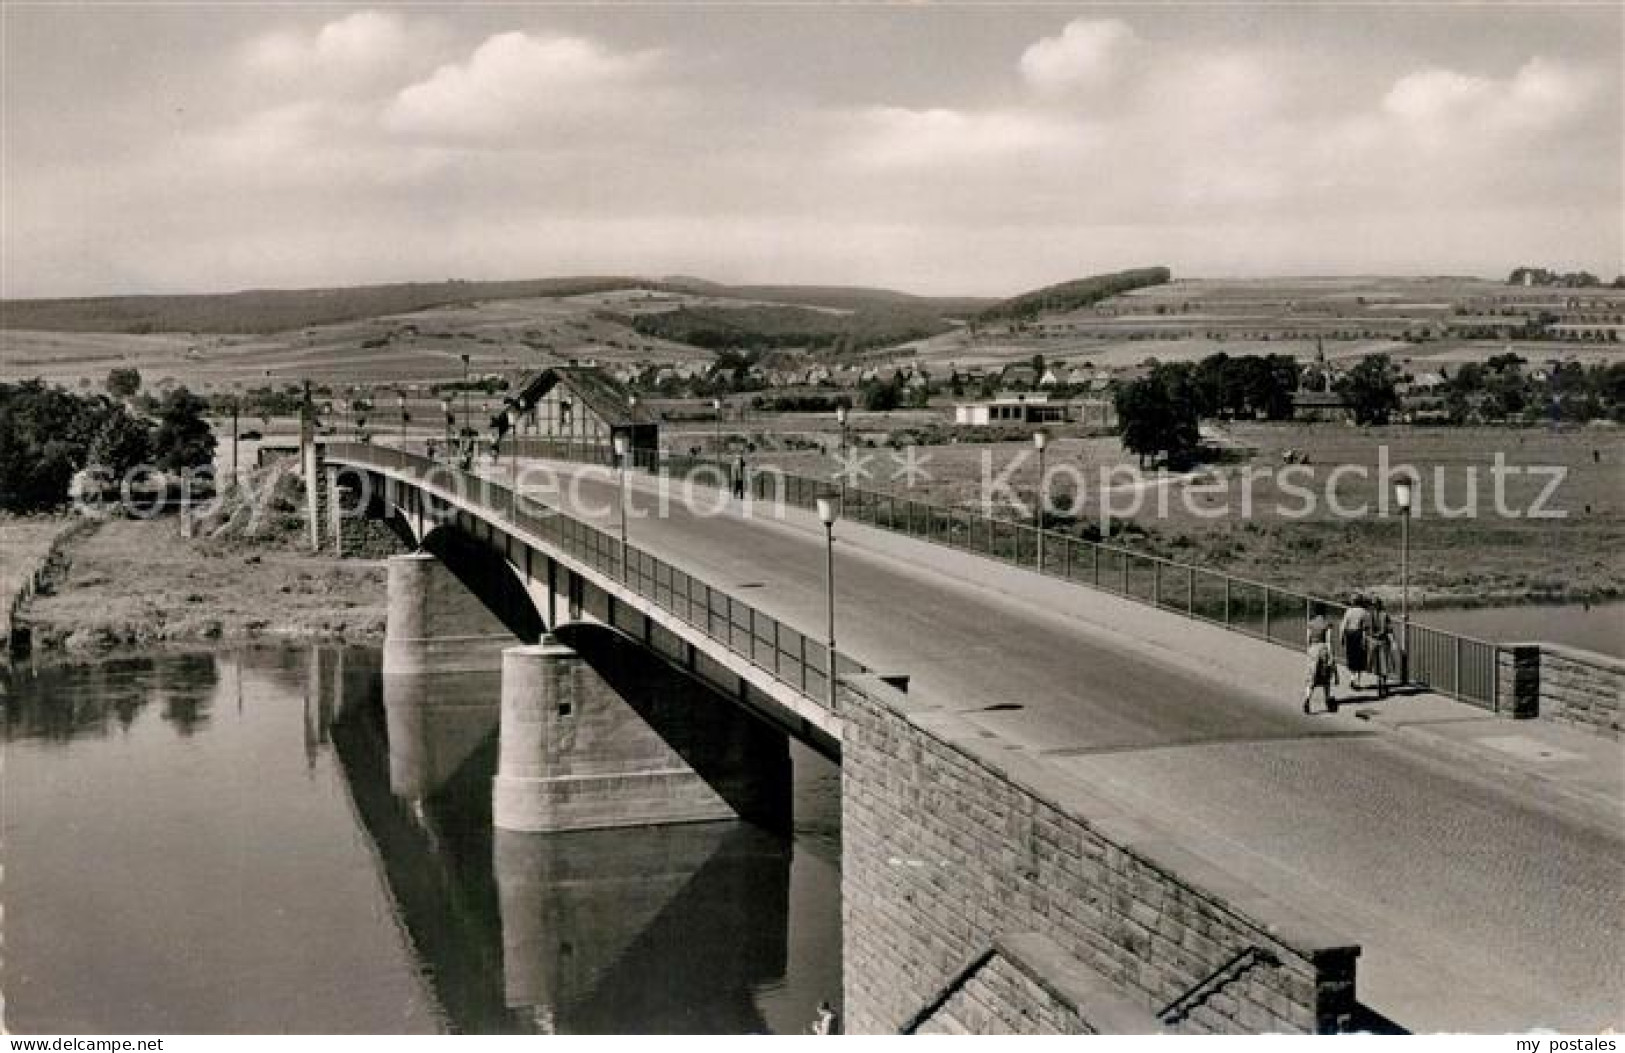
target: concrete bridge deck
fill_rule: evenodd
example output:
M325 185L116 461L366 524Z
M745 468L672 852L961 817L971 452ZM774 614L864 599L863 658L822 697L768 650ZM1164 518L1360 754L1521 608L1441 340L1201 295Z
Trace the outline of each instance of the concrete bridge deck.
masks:
M1275 898L1360 939L1360 1000L1414 1030L1498 1031L1545 1025L1589 1032L1625 1023L1625 840L1619 744L1542 729L1537 733L1427 696L1391 701L1373 721L1356 712L1308 717L1299 712L1300 659L1278 647L992 561L850 523L837 526L839 647L873 669L911 673L911 693L957 711L998 741L1033 752L1091 794L1110 797ZM730 501L718 516L698 515L677 503L661 517L633 514L632 543L816 636L824 617L823 529L807 512L785 508L782 520ZM531 486L526 493L613 532L618 488L613 474L601 468L555 464L565 487ZM1432 738L1467 752L1442 751L1386 729L1406 722L1407 707L1440 724ZM1574 793L1555 793L1550 782L1518 775L1542 766L1572 768ZM656 479L633 474L634 508L652 512ZM1500 743L1506 764L1484 763Z

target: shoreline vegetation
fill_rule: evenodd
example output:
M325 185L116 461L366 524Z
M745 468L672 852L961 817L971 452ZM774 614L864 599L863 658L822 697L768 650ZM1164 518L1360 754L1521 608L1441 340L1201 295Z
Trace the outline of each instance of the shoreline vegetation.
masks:
M250 531L238 493L229 491L219 512L195 523L194 538L181 537L179 517L93 519L66 547L44 586L20 612L19 623L28 626L34 658L137 652L196 644L322 641L353 643L382 641L386 614L386 571L382 561L308 553L304 546L304 521L297 498L298 482L290 476L280 480L256 527ZM58 516L12 518L5 525L43 522L70 524L75 520ZM9 546L0 556L8 570L14 556Z

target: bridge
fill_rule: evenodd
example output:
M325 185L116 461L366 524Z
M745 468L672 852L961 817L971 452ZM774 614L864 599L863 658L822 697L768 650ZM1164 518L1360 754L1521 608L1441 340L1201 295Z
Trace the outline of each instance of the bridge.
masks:
M825 528L804 510L707 493L698 503L665 500L669 478L554 461L543 481L511 464L467 473L396 448L330 443L322 471L416 549L391 561L385 681L501 668L501 713L472 717L442 766L499 726L500 754L492 807L498 829L529 831L668 824L735 815L782 822L789 736L841 762L845 1009L851 1030L1336 1031L1362 1027L1489 1031L1551 1026L1587 1031L1619 1026L1625 975L1619 786L1586 798L1544 792L1539 782L1434 746L1514 737L1497 717L1428 696L1405 700L1462 732L1427 745L1380 720L1299 712L1299 658L1275 646L1016 566L852 522L836 526L837 648L826 644ZM337 489L329 502L335 529L346 506Z

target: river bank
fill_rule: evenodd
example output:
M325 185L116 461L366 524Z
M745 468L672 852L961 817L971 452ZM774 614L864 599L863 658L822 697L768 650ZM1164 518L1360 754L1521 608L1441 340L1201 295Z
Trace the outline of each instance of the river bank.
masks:
M217 641L296 640L371 642L382 640L386 613L386 570L381 560L335 559L302 551L286 530L268 528L262 537L181 538L176 517L114 519L98 522L65 546L66 567L47 594L37 595L22 611L18 620L28 626L35 655L101 653Z

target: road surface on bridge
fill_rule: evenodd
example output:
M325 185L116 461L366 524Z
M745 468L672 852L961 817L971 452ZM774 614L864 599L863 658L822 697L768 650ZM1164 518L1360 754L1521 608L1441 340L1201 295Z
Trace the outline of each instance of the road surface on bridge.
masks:
M1088 790L1120 802L1213 862L1361 944L1360 1000L1413 1030L1505 1031L1547 1026L1589 1032L1625 1024L1625 825L1617 796L1601 809L1573 807L1469 761L1421 748L1349 714L1305 716L1299 710L1301 658L1285 649L1092 590L858 524L837 524L838 646L874 670L911 674L911 692L964 715L1001 740L1027 746ZM699 490L698 504L725 509L713 516L675 504L665 516L653 516L655 479L633 474L632 543L821 640L826 594L823 527L805 510L785 509L782 517ZM563 486L531 486L526 493L615 531L618 484L606 469L558 465Z

